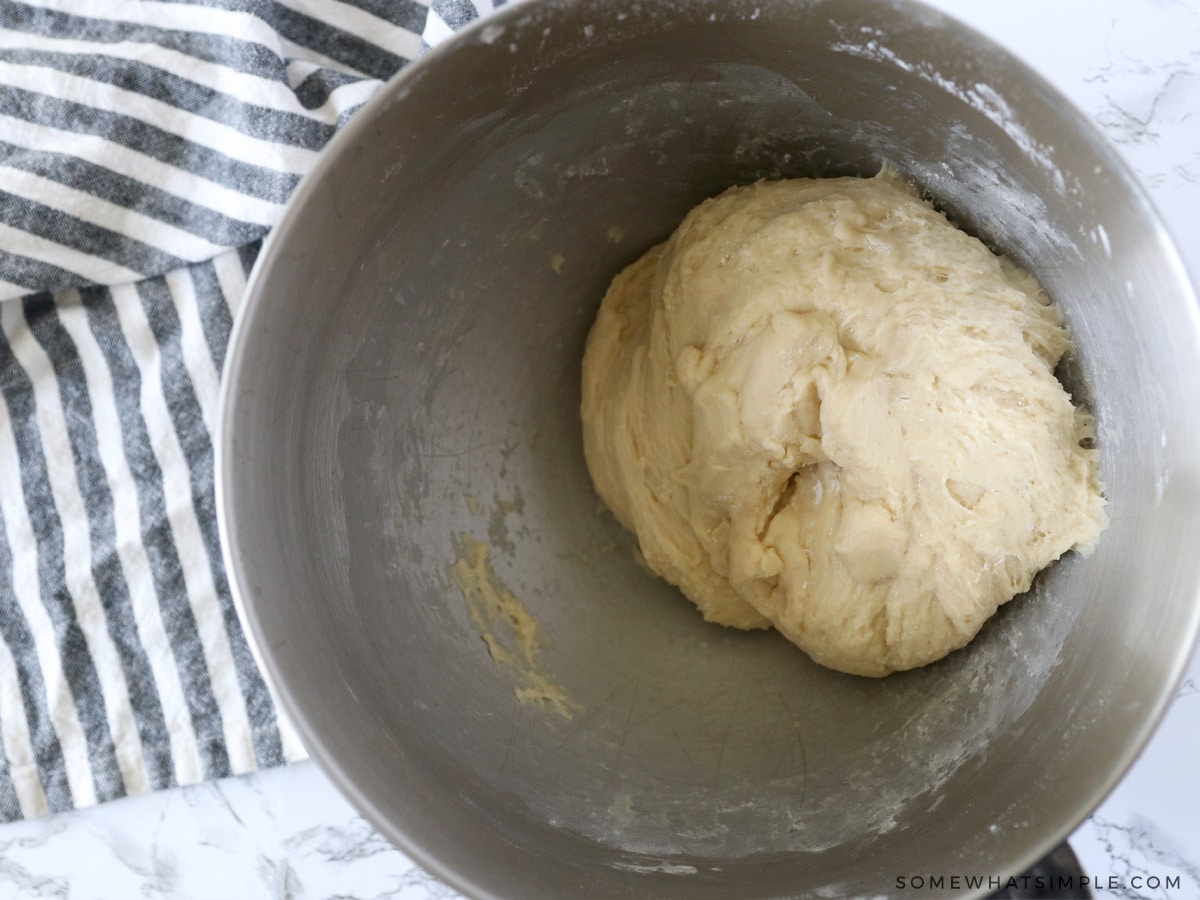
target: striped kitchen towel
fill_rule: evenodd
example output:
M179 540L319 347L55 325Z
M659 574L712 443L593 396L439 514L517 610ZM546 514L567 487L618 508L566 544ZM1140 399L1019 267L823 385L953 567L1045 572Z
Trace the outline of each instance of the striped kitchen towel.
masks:
M325 144L389 77L428 47L499 4L488 0L162 0L0 0L0 505L0 820L13 820L281 764L306 755L259 674L231 600L218 544L213 483L213 445L219 380L230 328L260 242Z

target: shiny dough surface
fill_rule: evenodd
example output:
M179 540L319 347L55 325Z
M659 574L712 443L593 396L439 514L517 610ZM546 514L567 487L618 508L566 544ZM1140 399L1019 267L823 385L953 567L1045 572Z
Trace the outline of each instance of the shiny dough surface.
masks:
M1088 417L1075 407L1053 372L1070 343L1060 313L1030 276L953 225L887 170L874 178L796 179L733 188L695 208L671 237L617 275L605 296L588 339L583 365L582 417L587 464L601 499L633 533L650 568L680 588L709 621L739 628L775 627L819 663L846 672L876 677L929 663L968 643L1000 605L1029 588L1035 574L1073 547L1086 552L1098 538L1106 519Z

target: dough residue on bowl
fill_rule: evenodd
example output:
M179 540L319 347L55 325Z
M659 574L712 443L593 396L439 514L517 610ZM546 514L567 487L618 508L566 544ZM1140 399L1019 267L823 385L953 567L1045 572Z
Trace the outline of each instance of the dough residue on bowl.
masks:
M1072 548L1090 550L1106 522L1090 417L1075 406L1053 372L1070 345L1061 314L1031 276L956 227L887 169L875 178L799 179L735 187L695 208L668 241L654 247L612 281L590 334L583 364L584 447L596 491L621 522L635 533L650 568L681 588L709 620L738 628L775 627L822 665L872 677L927 664L968 643L1000 605L1028 589L1035 574Z
M538 663L538 652L542 642L542 630L522 601L498 580L489 560L490 546L466 533L460 535L462 551L452 566L452 575L466 602L469 616L493 660L518 680L514 693L521 702L550 710L568 719L572 718L577 705Z

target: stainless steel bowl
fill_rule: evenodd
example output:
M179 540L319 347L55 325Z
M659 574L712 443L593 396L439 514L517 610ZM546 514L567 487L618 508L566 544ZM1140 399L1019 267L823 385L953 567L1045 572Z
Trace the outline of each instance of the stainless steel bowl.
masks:
M266 667L313 755L383 834L462 891L481 897L855 897L893 894L909 875L1010 875L1049 851L1102 799L1144 744L1172 693L1200 624L1200 321L1178 254L1133 178L1093 128L1039 77L973 31L910 2L742 0L528 0L475 25L407 70L359 115L304 182L261 256L229 351L218 465L220 513L230 573ZM823 671L776 635L736 633L705 624L685 600L636 564L630 539L597 505L581 453L577 382L583 341L609 278L672 229L693 204L728 185L766 177L873 173L886 161L917 182L965 228L1033 270L1065 310L1079 350L1061 377L1094 406L1112 522L1091 558L1066 557L999 614L972 646L931 667L874 681ZM545 635L536 664L575 704L572 718L518 700L514 674L491 658L450 570L472 539L489 544L495 579L525 604Z

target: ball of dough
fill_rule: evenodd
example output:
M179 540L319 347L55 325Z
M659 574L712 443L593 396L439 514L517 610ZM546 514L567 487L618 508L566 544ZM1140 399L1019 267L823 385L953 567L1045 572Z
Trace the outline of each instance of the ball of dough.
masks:
M1034 575L1071 548L1090 549L1106 522L1088 420L1053 375L1069 344L1060 313L1030 276L955 227L887 170L876 178L798 179L733 188L695 208L668 241L653 248L613 280L589 336L583 366L582 412L586 458L598 494L620 521L635 533L648 566L681 589L710 621L740 628L775 627L821 665L873 677L930 663L969 642L1000 605L1028 588Z

